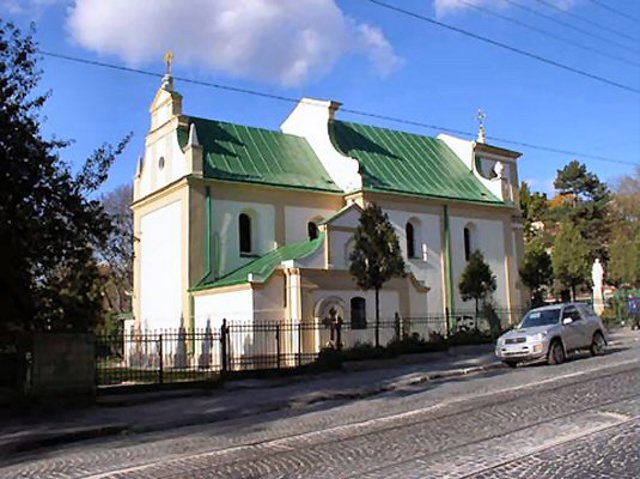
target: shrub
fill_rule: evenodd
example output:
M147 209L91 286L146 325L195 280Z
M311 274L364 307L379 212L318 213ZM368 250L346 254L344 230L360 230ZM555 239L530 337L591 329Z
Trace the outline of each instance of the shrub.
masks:
M438 333L435 333L434 340L427 341L423 339L416 333L412 335L398 340L392 340L387 346L388 353L392 356L396 356L406 354L424 353L429 352L442 351L447 349L447 346L443 336Z

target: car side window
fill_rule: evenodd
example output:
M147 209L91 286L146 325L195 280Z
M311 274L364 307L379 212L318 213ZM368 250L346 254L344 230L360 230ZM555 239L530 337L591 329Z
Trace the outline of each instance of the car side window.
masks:
M580 306L579 310L582 315L583 318L586 319L592 318L595 314L592 309L591 306L585 304Z
M563 314L563 319L566 318L570 318L574 321L580 320L581 318L580 314L575 306L568 306L564 309Z

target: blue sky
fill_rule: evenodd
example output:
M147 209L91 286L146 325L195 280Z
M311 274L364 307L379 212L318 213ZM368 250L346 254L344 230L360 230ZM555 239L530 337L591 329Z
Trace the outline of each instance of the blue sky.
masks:
M358 109L466 131L477 132L476 111L480 106L486 113L487 135L640 163L640 94L618 89L385 10L363 0L155 0L0 0L0 16L26 28L34 20L42 50L163 72L162 52L171 47L175 52L175 75L295 97L307 96L342 101L345 108ZM611 13L591 0L545 0L563 11L552 9L539 0L511 1L602 37L598 39L541 18L499 0L387 0L402 7L640 90L640 67L561 43L469 7L468 2L581 44L640 64L640 2L633 0L607 0L607 4L629 15L625 17ZM105 191L132 180L137 156L143 152L144 137L149 125L148 109L160 80L44 57L42 88L53 91L45 110L45 133L76 140L62 155L76 166L103 141L116 142L129 131L135 133L131 145L113 167ZM186 114L277 129L293 105L178 82L176 87L183 95ZM520 178L532 181L534 189L548 190L557 170L574 157L492 142L524 153L519 165ZM576 157L606 181L632 171L633 166ZM435 136L438 131L378 122L373 123ZM613 33L569 16L576 15L610 29ZM342 113L341 118L361 122L373 121Z

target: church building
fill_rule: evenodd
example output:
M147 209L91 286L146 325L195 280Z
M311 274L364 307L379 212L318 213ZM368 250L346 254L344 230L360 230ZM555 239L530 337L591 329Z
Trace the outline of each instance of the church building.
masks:
M183 114L183 100L168 73L150 106L151 124L135 177L133 210L135 234L134 291L135 328L143 329L219 327L223 320L256 324L266 321L317 326L330 314L339 316L355 335L375 318L374 292L359 290L349 271L348 260L361 209L371 201L381 206L397 231L407 268L407 276L386 282L380 294L381 319L440 317L474 310L473 301L463 302L457 284L471 252L481 250L498 283L492 300L499 309L522 308L527 295L517 276L523 253L522 220L518 205L517 153L485 143L483 126L477 142L442 134L432 137L340 119L340 102L301 98L277 131Z

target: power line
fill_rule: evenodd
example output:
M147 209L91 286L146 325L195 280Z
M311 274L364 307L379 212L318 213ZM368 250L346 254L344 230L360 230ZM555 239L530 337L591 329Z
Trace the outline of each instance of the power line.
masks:
M417 13L394 6L378 0L364 0L375 5L443 28L469 37L535 60L591 79L624 90L638 94L640 94L640 89L629 86L570 66L512 46L472 32L429 18Z
M637 55L639 51L626 45L594 33L592 32L563 21L553 16L542 13L534 9L511 0L501 0L509 4L533 15L563 26L566 28L573 30L589 37L594 38L619 48L627 50Z
M273 94L265 92L178 76L174 76L174 79L181 82L235 93L248 95L295 104L306 103L302 99ZM455 134L473 138L475 134L467 131L391 116L354 109L341 108L340 111L348 114L433 130ZM488 139L507 144L525 147L537 150L590 159L600 161L634 166L640 163L621 160L603 156L539 145L504 138L488 136ZM52 58L129 73L133 73L156 78L163 78L165 74L129 67L46 51L38 50L41 55ZM315 102L308 102L307 105L318 106Z
M616 9L598 0L588 0L598 6L611 12L612 13L625 18L630 21L640 23L640 19L629 14Z
M481 6L470 1L462 0L455 0L469 7L475 9L484 13L517 25L521 27L540 34L544 36L587 51L624 63L638 67L640 67L640 62L636 62L620 56L615 55L593 47L588 46L578 42L531 25L514 18L495 12L490 9Z
M600 24L582 16L574 13L555 5L550 2L546 0L537 0L535 1L563 14L583 22L601 30L602 30L634 42L636 45L639 41L639 39L608 27Z

